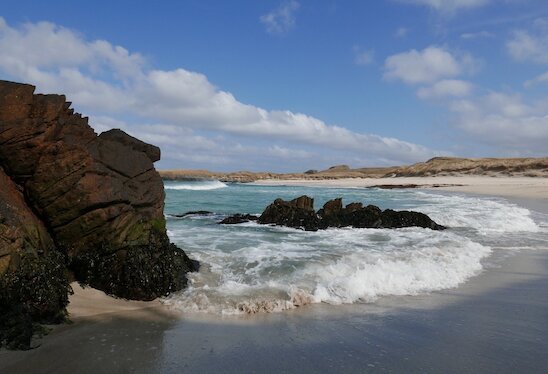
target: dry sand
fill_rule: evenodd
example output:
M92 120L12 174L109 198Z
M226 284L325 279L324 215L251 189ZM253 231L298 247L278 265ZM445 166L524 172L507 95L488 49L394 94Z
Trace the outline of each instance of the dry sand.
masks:
M417 296L384 298L374 304L338 306L314 305L283 313L227 318L212 316L182 316L165 308L160 302L132 302L115 299L93 289L81 289L76 285L69 309L74 324L56 327L50 335L43 339L39 348L25 352L0 351L0 373L202 373L221 372L225 373L274 372L303 373L386 371L411 373L434 372L454 373L471 372L513 373L518 372L546 372L548 363L548 242L545 249L497 253L488 259L487 270L458 288ZM462 184L466 186L443 188L462 192L519 197L530 208L548 214L548 180L539 178L436 177L432 178L397 178L366 180L305 181L307 185L339 187L364 187L380 184ZM262 181L257 183L300 185L301 181Z
M548 199L548 178L530 177L499 177L477 176L460 176L456 177L448 176L442 176L438 177L406 177L384 178L353 178L326 180L288 179L284 180L278 179L257 180L252 184L265 185L311 186L326 187L361 188L383 185L416 185L423 188L428 188L446 191L461 192L495 196L540 199Z

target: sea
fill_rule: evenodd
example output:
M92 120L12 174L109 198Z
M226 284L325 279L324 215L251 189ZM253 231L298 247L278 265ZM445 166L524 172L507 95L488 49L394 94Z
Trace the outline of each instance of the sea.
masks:
M548 215L521 207L502 198L481 197L412 189L384 190L380 189L273 186L205 181L165 181L165 210L169 238L192 258L201 261L201 271L189 275L189 284L187 288L164 299L164 303L181 311L225 315L278 312L316 303L341 304L374 303L381 298L423 294L456 287L494 266L501 257L513 255L523 249L548 248ZM313 197L316 211L328 200L341 197L344 204L359 202L376 205L383 209L412 210L425 213L438 223L447 226L447 230L441 231L419 228L387 229L366 229L344 228L308 232L297 229L259 224L253 222L235 225L219 225L219 221L229 215L243 213L258 215L277 197L287 200L306 195ZM190 211L209 211L211 214L194 214L176 217Z

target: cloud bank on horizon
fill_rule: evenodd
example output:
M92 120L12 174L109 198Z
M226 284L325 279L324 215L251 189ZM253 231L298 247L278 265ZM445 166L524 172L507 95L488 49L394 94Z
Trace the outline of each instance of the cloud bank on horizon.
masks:
M323 167L339 163L348 163L355 167L364 166L410 163L424 160L437 155L458 154L461 146L427 146L395 136L383 136L359 129L329 123L315 116L294 111L266 108L239 100L225 88L219 88L204 74L181 67L170 69L155 68L149 58L105 40L90 40L79 32L51 22L43 21L12 25L0 17L0 72L3 78L35 84L40 93L65 93L76 110L90 116L90 123L98 132L113 128L121 128L133 135L160 146L163 153L160 168L184 168L203 167L219 170L244 169L286 171ZM548 83L548 21L537 17L529 28L512 28L501 43L509 60L515 64L533 64L547 71L529 77L520 84L521 91L505 87L498 89L483 86L480 77L490 62L485 57L446 43L434 43L382 54L375 48L350 46L348 60L357 69L377 71L380 84L392 89L399 87L415 93L415 99L444 113L447 124L458 136L510 156L542 155L548 141L548 96L541 93ZM307 11L302 3L293 0L279 2L277 6L256 18L269 36L291 39L299 15ZM418 5L446 14L477 9L489 5L490 0L398 0L403 6ZM469 41L495 38L494 33L482 30L473 32L459 32L459 39ZM401 25L390 37L408 41L410 28Z

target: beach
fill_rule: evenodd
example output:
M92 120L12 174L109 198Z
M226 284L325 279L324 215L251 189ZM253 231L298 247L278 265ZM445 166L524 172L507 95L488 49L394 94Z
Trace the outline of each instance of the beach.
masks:
M365 188L379 186L408 186L412 185L416 188L434 189L444 191L457 192L524 199L548 200L548 178L527 177L481 176L462 175L462 176L405 177L389 178L348 178L319 180L303 179L278 179L256 180L253 184L264 185L311 186L328 187Z
M158 302L137 302L115 299L93 289L82 289L75 284L68 311L73 324L56 326L50 334L38 342L42 346L29 351L0 351L0 372L67 373L128 372L197 373L220 372L230 373L255 372L455 372L541 372L548 364L548 344L545 338L548 334L548 243L544 243L544 248L534 250L522 249L511 252L495 253L489 257L482 272L458 287L414 296L383 297L374 303L343 305L316 304L278 313L225 317L203 314L183 314ZM415 184L446 193L456 192L505 197L533 211L548 214L548 180L543 178L435 177L431 178L400 178L329 180L321 181L277 180L259 181L254 183L358 188L385 184ZM451 185L438 188L433 185Z

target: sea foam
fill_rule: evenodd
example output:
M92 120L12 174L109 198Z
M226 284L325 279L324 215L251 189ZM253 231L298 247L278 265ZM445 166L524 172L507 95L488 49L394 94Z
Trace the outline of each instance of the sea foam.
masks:
M226 315L250 313L275 312L315 303L339 304L373 302L383 296L413 295L457 287L483 270L483 263L494 251L542 242L543 236L528 210L502 200L443 195L413 191L398 195L396 203L406 209L422 211L439 223L451 227L445 232L419 228L393 229L364 229L344 228L309 232L283 227L265 226L250 222L244 225L218 225L214 219L206 217L201 220L169 220L170 237L204 265L199 272L190 274L188 288L163 300L166 304L188 312L202 312ZM229 191L241 189L246 198L265 193L263 185L258 193L253 187L232 186L225 190L231 202L237 201ZM377 199L393 198L378 191ZM365 203L372 191L363 191ZM352 190L353 198L361 191ZM336 190L343 196L346 191Z
M194 190L198 191L203 190L212 190L229 187L225 183L215 180L213 181L194 181L171 183L166 183L164 188L170 190Z

